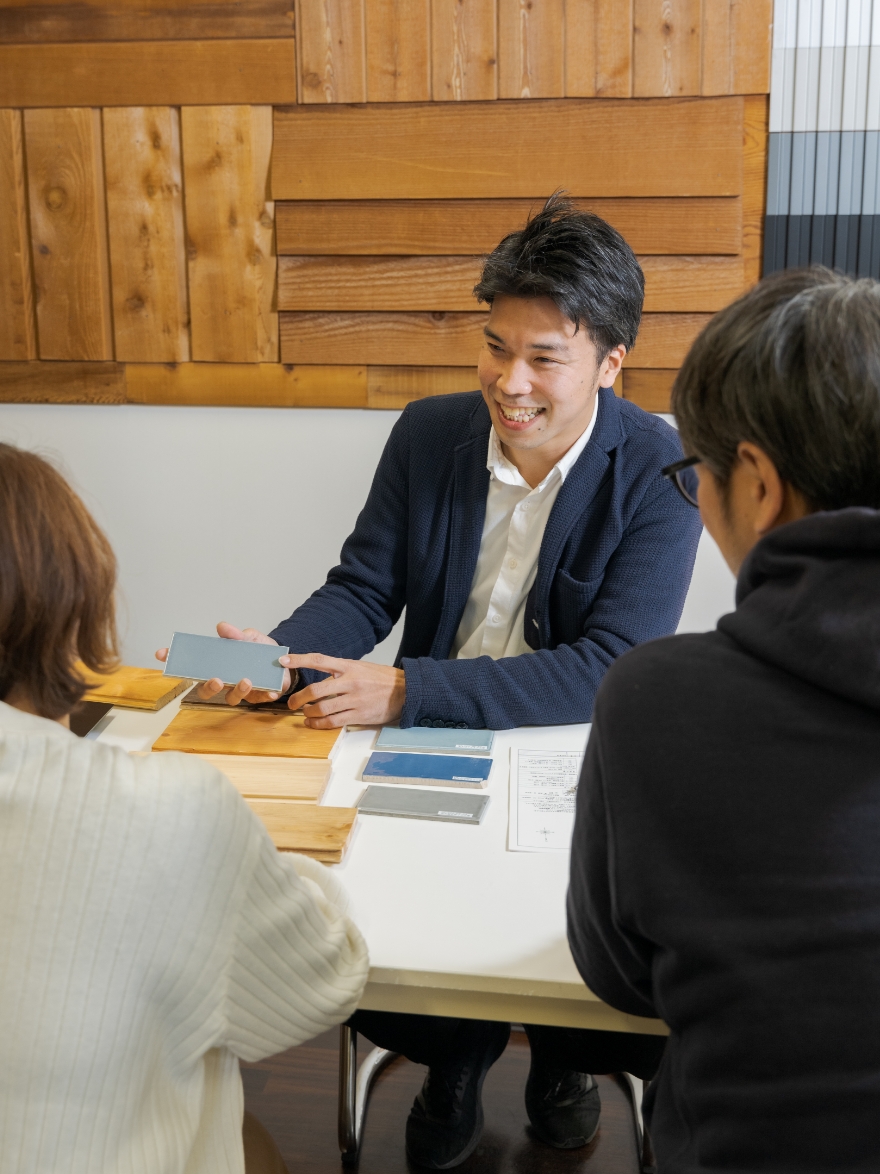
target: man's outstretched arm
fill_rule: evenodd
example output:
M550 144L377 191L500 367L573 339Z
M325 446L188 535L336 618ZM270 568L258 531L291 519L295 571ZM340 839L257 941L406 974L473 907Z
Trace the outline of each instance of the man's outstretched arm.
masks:
M690 581L701 527L697 512L680 499L673 487L665 482L652 498L639 507L606 569L606 575L585 622L583 636L572 644L497 660L486 657L462 660L402 659L405 682L398 681L395 697L402 704L398 712L387 711L381 721L400 719L402 726L437 723L496 729L533 725L573 724L590 721L597 688L613 660L638 643L673 633L679 620ZM310 724L320 728L369 720L356 715L372 684L365 674L380 669L386 693L392 686L390 674L401 671L357 662L340 662L333 667L335 679L318 682L294 695L295 702L305 704ZM289 657L292 667L318 668L313 657Z

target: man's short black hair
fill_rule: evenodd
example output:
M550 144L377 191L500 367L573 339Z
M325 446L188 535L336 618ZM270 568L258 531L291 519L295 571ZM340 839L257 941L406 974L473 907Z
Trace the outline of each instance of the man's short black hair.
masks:
M769 455L782 478L802 493L814 510L834 510L855 506L880 509L880 283L870 279L856 280L817 266L772 274L713 318L692 346L673 386L672 405L686 452L700 457L724 486L729 480L741 441L755 443Z
M583 325L603 360L613 347L624 344L629 352L634 346L639 327L644 295L644 276L635 256L623 237L599 216L577 209L571 200L556 192L522 230L508 234L485 259L481 277L473 292L479 301L491 304L498 295L526 298L549 297L577 328Z

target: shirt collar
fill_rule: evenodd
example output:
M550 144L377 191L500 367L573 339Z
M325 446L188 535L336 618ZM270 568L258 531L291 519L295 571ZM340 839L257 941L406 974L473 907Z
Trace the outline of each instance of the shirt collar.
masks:
M504 483L532 490L516 467L504 456L499 438L493 425L490 430L486 467L494 478ZM534 487L536 492L542 491L558 473L562 483L585 448L594 430L597 421L599 398L597 394L591 419L586 428L574 445L564 454L538 486Z

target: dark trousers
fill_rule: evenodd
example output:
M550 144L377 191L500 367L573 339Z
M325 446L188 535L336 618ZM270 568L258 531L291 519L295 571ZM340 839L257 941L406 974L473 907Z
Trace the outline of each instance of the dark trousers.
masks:
M665 1044L665 1036L534 1025L524 1025L530 1042L533 1060L542 1066L596 1074L627 1072L644 1080L652 1080L658 1068ZM376 1045L402 1054L415 1063L434 1067L465 1058L478 1047L490 1024L485 1021L359 1010L351 1017L350 1025Z

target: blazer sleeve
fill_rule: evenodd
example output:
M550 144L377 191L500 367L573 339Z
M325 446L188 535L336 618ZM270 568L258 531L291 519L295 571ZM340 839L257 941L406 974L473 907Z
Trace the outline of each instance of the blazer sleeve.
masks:
M339 565L330 570L325 583L269 634L296 653L316 653L358 660L386 638L402 612L406 599L407 567L409 432L409 414L404 411L392 430L376 470L368 498L352 533L343 545ZM322 678L327 674L300 669L300 686Z
M571 854L569 890L567 900L568 940L576 966L590 990L606 1003L630 1015L657 1017L653 1001L651 973L652 952L650 944L627 933L619 924L616 914L619 882L612 821L608 806L602 764L603 723L598 712L588 742L578 789Z
M663 478L659 489L640 503L606 567L604 579L583 626L583 635L573 643L497 660L486 657L458 660L402 659L406 679L406 697L401 727L436 721L477 728L504 729L532 725L575 724L590 721L598 686L613 660L640 642L671 634L678 625L691 577L702 524L697 511L682 500L672 485Z

